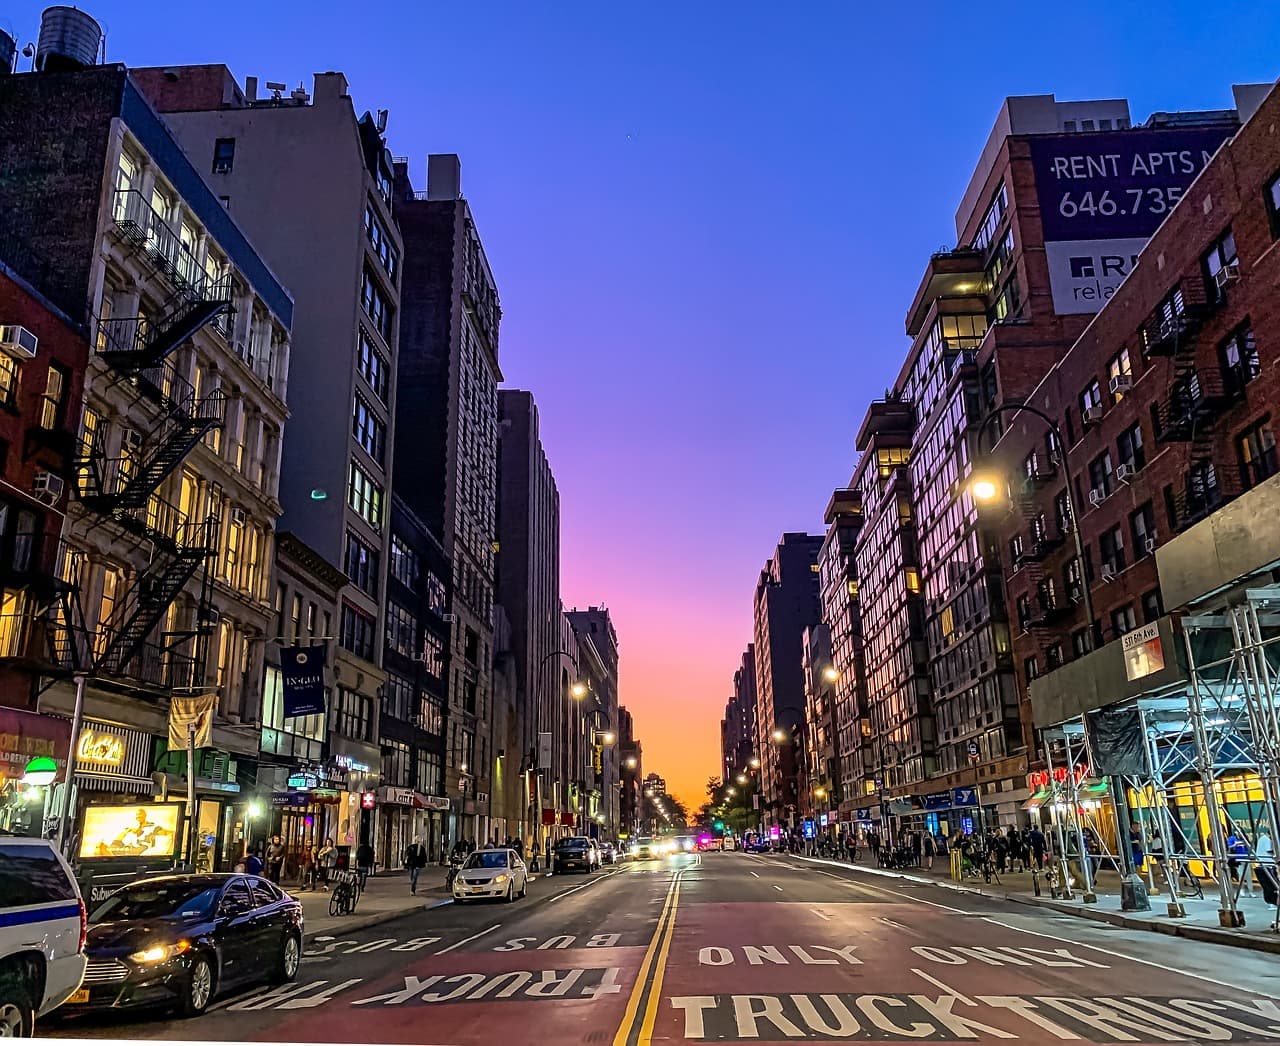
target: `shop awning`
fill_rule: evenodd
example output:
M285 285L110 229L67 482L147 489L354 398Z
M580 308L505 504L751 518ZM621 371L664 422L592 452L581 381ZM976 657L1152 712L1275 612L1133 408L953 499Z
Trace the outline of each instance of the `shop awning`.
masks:
M99 774L87 772L78 772L74 775L76 784L82 789L100 792L127 793L131 794L141 792L151 795L155 790L155 781L150 777L140 777L112 774Z

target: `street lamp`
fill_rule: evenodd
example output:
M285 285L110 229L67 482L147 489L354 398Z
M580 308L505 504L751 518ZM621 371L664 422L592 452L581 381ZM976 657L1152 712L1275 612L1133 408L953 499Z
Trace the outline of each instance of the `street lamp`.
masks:
M990 501L994 500L997 494L997 486L992 480L985 478L978 478L973 481L971 485L971 491L975 499L982 501Z
M748 777L744 774L738 774L736 778L737 783L741 786L745 786L748 782Z
M749 763L752 768L759 768L761 764L759 757L755 755L750 757Z
M586 685L580 681L572 684L570 688L571 696L575 699L581 699L585 697L588 689Z
M824 787L819 786L814 789L814 796L819 799L825 798L826 793Z
M787 739L787 735L785 731L780 728L775 728L772 732L772 738L775 743L782 743Z
M630 769L635 769L638 764L638 760L633 756L626 758L625 765Z
M612 731L607 730L599 733L599 737L602 743L606 745L611 745L615 743L616 739L616 734Z
M839 672L832 665L828 665L824 669L822 674L825 681L834 683L839 680L840 676Z
M726 794L730 796L736 795L736 789L731 786L726 789Z
M33 758L26 766L21 780L22 784L35 787L42 787L52 784L57 776L57 765L54 759L46 756Z

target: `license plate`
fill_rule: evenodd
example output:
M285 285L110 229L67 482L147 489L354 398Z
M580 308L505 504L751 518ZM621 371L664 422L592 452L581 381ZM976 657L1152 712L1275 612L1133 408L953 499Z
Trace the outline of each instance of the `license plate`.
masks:
M67 1001L71 1004L78 1004L87 1003L90 997L90 993L88 989L81 989L74 992Z
M484 887L480 887L469 887L467 892L474 893L479 893L484 892Z

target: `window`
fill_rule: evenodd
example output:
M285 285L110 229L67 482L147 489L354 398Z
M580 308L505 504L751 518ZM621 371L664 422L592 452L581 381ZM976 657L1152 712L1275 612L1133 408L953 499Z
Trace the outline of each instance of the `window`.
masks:
M1206 294L1211 303L1225 300L1226 281L1230 278L1232 273L1238 275L1239 265L1233 234L1229 229L1210 248L1201 258L1202 273L1205 280Z
M223 174L230 173L233 167L235 148L235 138L217 138L215 142L213 157L212 174Z
M1280 239L1280 174L1276 174L1267 184L1264 190L1264 198L1270 222L1273 239Z
M1126 347L1108 362L1108 381L1109 389L1115 388L1112 393L1114 402L1119 402L1123 397L1126 391L1122 388L1116 388L1116 378L1128 379L1131 384L1132 378L1132 365L1129 351Z
M398 252L393 244L385 227L372 204L368 202L365 213L365 229L374 252L382 264L389 277L394 281L398 269L399 261Z
M1051 671L1061 667L1063 660L1063 653L1061 643L1056 643L1046 648L1046 662L1048 667Z
M46 389L41 399L41 408L40 427L46 430L53 430L61 427L64 421L67 391L67 370L55 363L51 363L46 377Z
M1101 491L1104 496L1109 496L1112 492L1113 463L1108 450L1093 460L1089 466L1089 479L1091 490Z
M412 785L411 775L412 769L410 748L407 743L385 738L382 742L383 755L382 760L382 772L384 781L392 786L408 787Z
M373 741L373 703L371 699L340 686L333 702L332 724L335 731L343 736L362 741Z
M1219 359L1227 391L1237 392L1259 375L1261 368L1256 343L1250 324L1246 322L1234 331L1219 347Z
M309 601L307 606L306 617L306 628L309 638L316 639L317 604L313 601Z
M389 672L384 689L383 712L393 718L407 721L412 713L416 702L416 688L412 681L393 672Z
M1073 656L1078 657L1082 656L1090 652L1092 645L1090 640L1088 627L1083 627L1071 633L1071 639Z
M1064 584L1068 597L1073 603L1082 598L1083 582L1081 575L1081 566L1079 557L1072 557L1065 565L1063 573Z
M274 605L275 612L279 615L283 613L287 591L287 586L283 583L277 583L276 594Z
M1211 459L1204 458L1192 462L1188 471L1187 484L1187 516L1197 515L1216 507L1219 501L1219 487L1215 465Z
M1142 595L1142 606L1144 623L1148 624L1154 622L1163 615L1162 597L1159 589L1154 589Z
M447 606L446 589L443 581L433 572L428 571L426 578L426 596L428 609L434 613L441 616L447 612Z
M1277 472L1277 456L1274 436L1268 420L1263 420L1250 427L1237 439L1237 447L1240 458L1243 476L1247 487L1251 488Z
M904 571L904 576L907 592L917 594L921 591L921 584L918 570L913 567L907 567Z
M881 478L888 478L892 473L894 468L908 464L909 458L909 448L885 448L877 450L876 460L879 474Z
M1140 423L1135 422L1132 426L1121 433L1117 441L1118 456L1121 463L1127 465L1131 472L1140 471L1145 465L1145 453Z
M428 631L424 633L423 646L423 664L424 670L437 679L442 679L444 670L444 643L441 638Z
M416 617L405 608L395 601L388 601L386 613L386 642L388 647L404 657L413 657L417 652L417 641L418 623Z
M377 594L379 553L353 533L348 532L346 545L345 570L346 574L359 589L376 598Z
M366 268L363 273L361 291L361 303L366 313L376 329L387 343L391 344L392 319L393 311L384 292L372 272Z
M430 695L424 695L419 707L421 718L420 728L425 732L437 735L443 735L444 710L442 704Z
M1096 407L1099 414L1103 403L1099 380L1095 379L1080 393L1079 402L1082 417L1087 424L1090 418L1090 412Z
M1133 544L1135 561L1153 552L1157 536L1153 504L1149 501L1130 515L1130 527Z
M1058 605L1055 583L1053 577L1045 577L1038 582L1037 589L1041 610L1057 609Z
M16 358L0 354L0 407L13 408L15 404L18 385L18 363Z
M419 565L417 553L412 549L397 535L392 535L390 568L392 575L405 586L412 589L416 588L419 575Z
M347 603L342 606L339 642L342 647L369 661L373 661L375 653L374 646L375 619Z
M367 475L353 460L349 465L348 505L376 530L382 527L383 506L383 489Z
M376 185L378 194L386 205L390 207L392 202L393 182L391 172L387 170L384 164L379 163L376 172Z
M365 330L361 328L359 340L357 364L358 371L381 402L386 405L388 401L388 383L389 367L387 361L373 344Z
M354 402L352 429L353 435L359 444L378 465L382 466L384 462L386 427L361 396L357 395Z
M1055 524L1059 532L1064 535L1071 530L1071 513L1068 498L1068 492L1065 488L1054 497L1054 512Z
M994 194L973 241L973 247L978 250L985 250L995 238L996 234L1001 226L1008 207L1007 190L1003 181Z
M1024 674L1027 681L1029 682L1039 677L1039 672L1038 661L1035 656L1031 656L1024 659Z
M1104 532L1099 539L1099 551L1101 559L1103 573L1115 574L1125 569L1126 564L1125 559L1124 536L1121 526L1116 526Z
M1133 630L1138 626L1133 604L1127 604L1116 609L1111 612L1111 623L1114 636L1119 637Z
M301 594L295 593L293 597L291 620L292 624L291 637L295 644L299 642L302 636L303 620L303 609L304 601Z
M34 557L37 531L37 517L33 512L21 511L17 515L13 539L12 567L17 574L25 573L31 568Z

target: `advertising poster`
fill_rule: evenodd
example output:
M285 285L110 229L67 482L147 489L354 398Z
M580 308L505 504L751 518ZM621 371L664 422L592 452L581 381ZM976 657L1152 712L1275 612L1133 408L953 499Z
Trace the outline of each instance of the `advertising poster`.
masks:
M175 856L179 843L179 830L183 807L180 802L113 806L90 806L86 810L79 854L79 859L141 858L171 859Z
M284 706L283 717L287 719L316 714L323 714L325 710L324 672L326 649L323 645L302 647L286 647L281 650L281 668Z
M1030 144L1055 311L1061 314L1095 313L1107 302L1130 271L1145 244L1228 135L1229 127L1207 128L1142 129L1078 134L1043 135L1032 138Z

